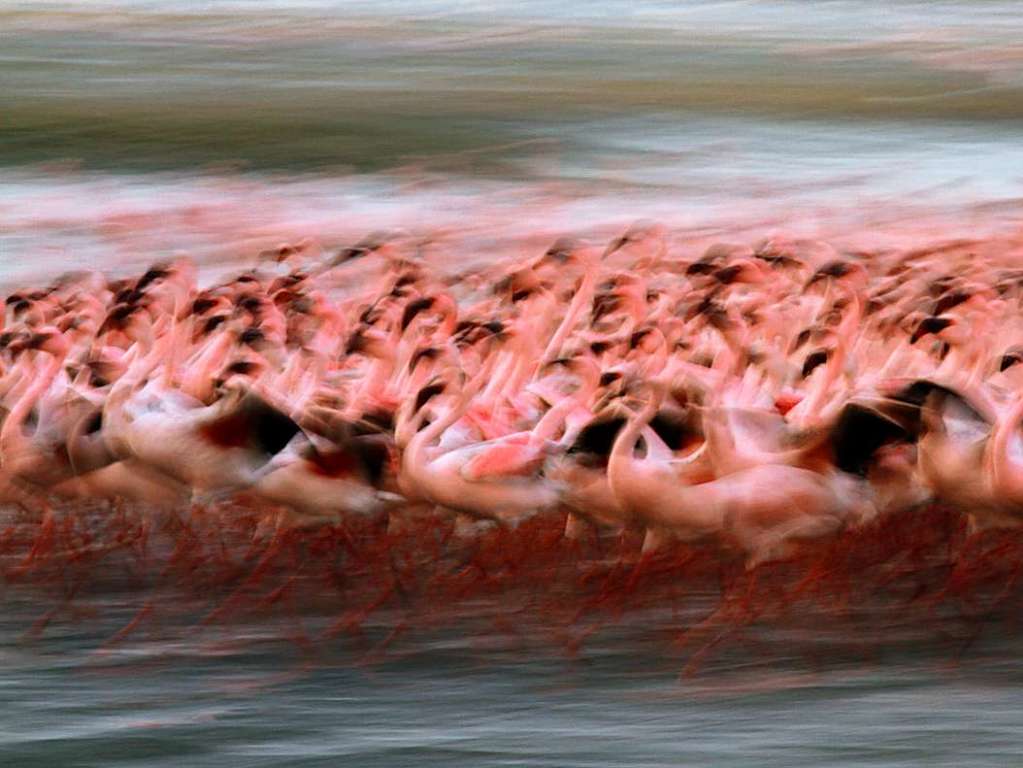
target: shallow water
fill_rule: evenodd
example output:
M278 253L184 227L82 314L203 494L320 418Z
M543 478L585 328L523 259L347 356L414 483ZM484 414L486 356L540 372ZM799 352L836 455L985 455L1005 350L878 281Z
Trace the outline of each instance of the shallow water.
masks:
M281 241L310 237L328 250L378 228L398 226L435 234L454 264L536 252L562 231L609 236L639 217L668 223L682 248L696 253L711 240L746 242L775 231L825 238L849 247L916 245L945 237L1020 232L1023 217L1023 17L1016 2L713 2L489 3L470 10L447 0L195 3L187 0L69 4L0 1L0 284L21 286L72 266L124 271L183 250L201 261L206 279ZM864 604L858 624L811 612L757 625L680 682L681 657L657 630L679 622L636 610L574 651L541 633L441 627L402 638L381 655L371 653L400 620L390 612L375 614L361 639L344 636L308 647L295 640L295 618L286 613L200 626L207 605L187 605L111 644L150 596L166 608L181 598L143 584L92 590L69 601L56 581L40 588L5 582L0 620L0 764L16 766L324 765L767 766L1014 765L1023 751L1020 638L1011 621L987 615L918 630ZM493 599L478 608L533 627L515 604ZM329 615L302 615L306 628L324 627Z
M355 651L321 649L312 664L261 626L232 626L223 632L241 648L215 651L201 642L139 640L98 659L94 650L116 626L111 622L88 621L47 631L41 639L12 642L24 630L9 615L5 618L0 757L8 765L289 765L511 765L592 766L613 764L804 765L1010 765L1019 751L1018 711L1022 704L1018 638L1002 638L973 648L969 661L949 666L944 658L902 647L873 659L829 660L826 645L815 660L786 652L783 642L768 643L762 654L709 665L695 680L679 682L676 671L659 657L661 647L632 638L596 641L576 660L548 651L504 651L454 636L413 644L414 651L365 667Z
M550 541L551 524L499 540L507 553L520 552L520 568L500 569L500 551L482 560L487 580L458 576L460 556L422 559L405 568L386 552L423 552L430 530L413 534L416 544L382 550L373 535L355 534L354 549L316 533L295 539L296 550L269 561L259 553L243 556L254 520L239 539L196 528L208 547L180 550L166 527L157 525L142 558L128 544L103 557L42 560L26 573L5 529L4 608L1 626L0 760L11 765L465 765L595 766L612 764L807 765L1009 765L1020 748L1019 590L1014 585L1021 542L1010 537L1011 552L998 569L974 571L950 597L946 540L957 540L949 517L922 516L913 524L885 526L849 548L786 570L765 571L748 587L735 572L719 584L715 565L669 561L633 585L626 541L573 551L558 544L542 553L517 550L526 542ZM82 532L117 531L108 513L94 509L89 520L73 523L54 553L65 551ZM818 562L839 569L805 594L796 587ZM193 524L236 529L231 512L219 522L206 518ZM908 534L924 546L907 561L902 556ZM737 613L714 620L727 592ZM389 572L405 587L377 595ZM278 562L256 580L257 563ZM745 609L733 601L746 591L752 596Z
M9 765L312 765L468 765L596 766L614 764L664 766L681 764L738 765L1011 765L1019 753L1018 712L1021 705L1019 667L1006 659L949 672L909 659L895 659L870 669L832 669L825 672L779 671L787 662L751 670L765 690L692 692L668 674L651 673L643 648L589 655L585 664L555 659L484 660L457 647L426 649L411 659L366 672L341 666L317 669L290 680L273 680L293 660L274 650L212 657L183 650L150 671L89 670L77 637L63 637L6 661L2 758Z

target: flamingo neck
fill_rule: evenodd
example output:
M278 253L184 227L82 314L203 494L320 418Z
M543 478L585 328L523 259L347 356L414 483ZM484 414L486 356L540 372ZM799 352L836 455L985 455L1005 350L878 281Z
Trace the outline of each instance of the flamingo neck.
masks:
M564 318L549 341L543 353L536 366L536 370L540 370L542 366L548 363L559 355L566 339L574 328L583 309L588 306L592 300L596 278L595 270L587 269Z
M1011 439L1018 432L1023 415L1023 397L1020 397L1014 404L999 420L992 436L988 455L989 469L996 489L1003 488L1018 479L1023 478L1023 467L1019 462L1014 460L1009 449Z
M3 446L3 453L7 454L10 449L10 443L21 438L24 425L28 415L39 399L51 386L62 368L65 355L54 355L41 375L23 392L7 416L0 431L0 446Z
M540 419L533 428L530 437L530 443L535 446L539 446L552 439L564 422L571 411L579 405L575 397L570 396L562 399L553 405Z
M617 471L621 471L633 461L633 455L641 433L655 414L659 406L658 398L651 397L641 410L633 415L619 432L612 446L609 456L609 475L612 471L612 466Z
M393 372L393 365L392 361L380 358L374 358L368 368L363 385L353 398L349 409L352 415L359 413L370 403L388 398L388 385Z
M214 371L221 367L226 360L233 342L229 334L223 333L205 347L188 367L188 372L181 384L181 390L201 400L206 400L212 391L212 381Z
M168 348L167 360L163 370L163 385L168 388L173 386L180 358L182 354L183 337L191 337L191 317L186 322L179 318L179 311L177 298L175 298L173 312L169 334L170 338L167 344Z

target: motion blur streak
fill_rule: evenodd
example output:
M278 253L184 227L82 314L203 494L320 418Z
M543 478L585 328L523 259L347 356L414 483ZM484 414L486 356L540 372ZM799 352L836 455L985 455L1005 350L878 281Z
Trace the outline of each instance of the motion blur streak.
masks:
M445 0L0 2L0 287L7 298L0 336L0 663L0 764L20 766L603 765L1008 765L1020 755L1020 502L1021 258L1023 231L1023 16L1016 2L614 0L467 4Z

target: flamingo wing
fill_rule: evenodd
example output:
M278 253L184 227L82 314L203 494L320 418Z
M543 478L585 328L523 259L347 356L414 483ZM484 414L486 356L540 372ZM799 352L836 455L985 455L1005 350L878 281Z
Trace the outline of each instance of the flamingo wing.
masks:
M543 446L533 446L526 443L514 442L502 442L476 453L461 467L460 474L467 481L478 481L499 477L528 476L534 474L542 464L545 456Z
M204 437L212 443L225 448L241 447L255 450L268 455L274 455L282 450L301 429L295 421L254 394L248 392L235 407L204 424L201 431Z

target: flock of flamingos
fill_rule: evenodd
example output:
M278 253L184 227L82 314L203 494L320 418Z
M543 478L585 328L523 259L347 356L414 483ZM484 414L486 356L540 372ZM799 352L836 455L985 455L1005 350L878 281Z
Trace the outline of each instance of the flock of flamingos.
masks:
M843 254L822 242L774 238L750 246L718 245L693 253L657 224L639 223L608 244L565 238L523 260L456 274L437 268L407 233L378 233L336 253L286 245L263 255L255 268L200 288L195 264L184 258L157 264L141 275L114 279L97 272L69 273L43 288L25 288L7 295L0 342L0 494L11 515L37 521L25 563L45 558L67 499L136 503L142 509L189 508L227 517L242 503L258 511L262 540L366 519L399 536L410 518L444 521L458 540L519 528L527 518L556 520L564 543L626 530L642 534L642 555L679 544L753 567L833 542L861 528L936 503L967 517L969 532L1023 523L1023 346L1023 271L980 257L962 242L911 251Z

